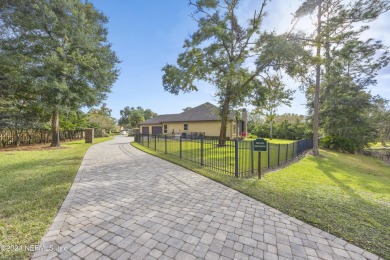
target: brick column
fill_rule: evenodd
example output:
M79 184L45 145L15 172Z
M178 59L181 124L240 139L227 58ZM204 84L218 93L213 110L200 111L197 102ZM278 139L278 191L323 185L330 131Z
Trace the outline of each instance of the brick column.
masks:
M88 128L86 129L85 130L85 143L94 143L94 128Z

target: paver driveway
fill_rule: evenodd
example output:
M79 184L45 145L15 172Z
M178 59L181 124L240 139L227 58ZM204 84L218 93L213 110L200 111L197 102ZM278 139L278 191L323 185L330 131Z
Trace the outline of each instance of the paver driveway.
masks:
M43 239L39 250L33 255L33 259L49 259L53 258L70 259L232 259L379 259L376 256L329 234L284 214L240 193L183 168L144 153L130 146L128 137L116 137L114 140L92 146L87 152L70 192L52 226Z

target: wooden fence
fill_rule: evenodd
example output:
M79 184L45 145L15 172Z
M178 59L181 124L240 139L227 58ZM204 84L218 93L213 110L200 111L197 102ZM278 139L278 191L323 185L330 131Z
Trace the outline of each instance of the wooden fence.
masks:
M50 143L52 139L52 135L50 130L32 129L25 129L21 130L13 129L0 129L0 145L4 147L9 146L23 145L40 144L45 144ZM79 140L84 138L84 130L64 130L60 132L60 141L66 141ZM95 137L101 137L106 135L104 129L95 129Z

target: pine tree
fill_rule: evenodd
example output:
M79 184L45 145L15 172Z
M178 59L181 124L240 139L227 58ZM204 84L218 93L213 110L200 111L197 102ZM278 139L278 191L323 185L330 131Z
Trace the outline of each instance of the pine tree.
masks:
M315 92L312 85L308 87L308 96L312 102L312 107L314 127L314 143L317 139L318 131L315 124L321 119L319 123L325 133L331 139L336 140L340 143L347 143L348 150L359 150L372 139L372 129L369 125L367 115L371 105L372 96L367 92L367 87L376 83L375 77L379 69L387 66L389 59L387 48L380 42L370 39L363 41L360 35L370 27L366 25L361 25L362 21L366 24L374 20L381 14L390 10L389 0L367 1L363 0L353 1L331 0L306 0L297 11L296 16L301 17L314 12L318 12L317 21L317 33L313 39L306 39L309 48L316 47L316 57L315 61L316 71L316 79ZM316 147L313 154L318 154Z

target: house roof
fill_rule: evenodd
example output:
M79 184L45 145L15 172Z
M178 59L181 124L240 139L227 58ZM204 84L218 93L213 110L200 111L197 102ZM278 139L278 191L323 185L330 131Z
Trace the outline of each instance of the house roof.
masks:
M140 123L140 125L159 124L166 122L180 122L203 121L219 121L220 117L218 113L219 112L219 108L208 102L207 102L203 104L178 114L172 114L160 115L156 117L152 118ZM230 115L230 119L234 119L236 111L233 111Z
M159 123L164 122L171 117L177 115L175 114L166 114L164 115L159 115L153 118L147 120L140 123L140 125L145 124L161 124Z

